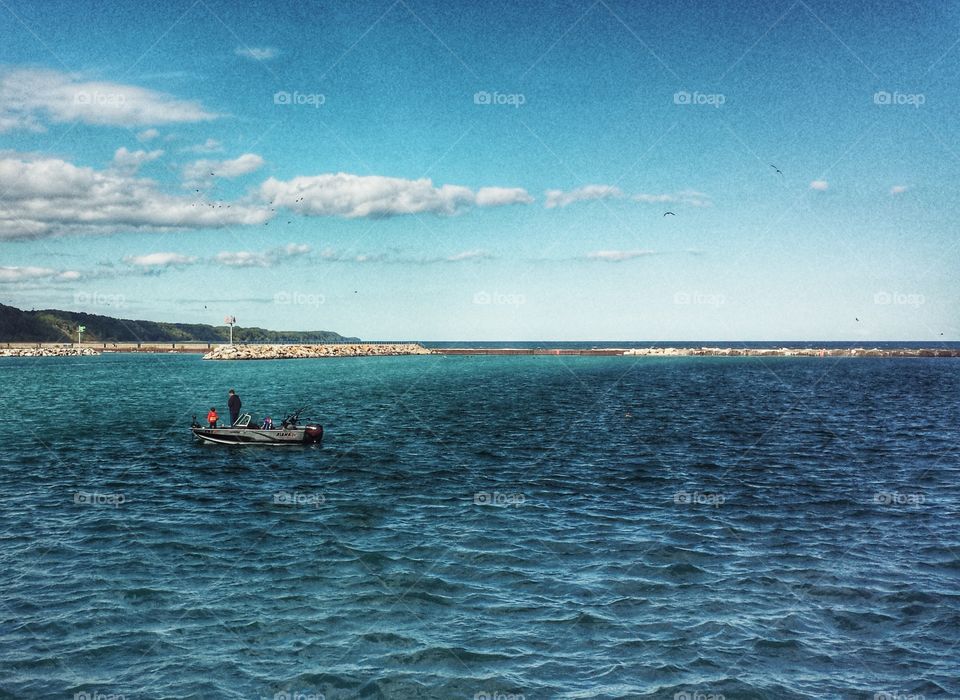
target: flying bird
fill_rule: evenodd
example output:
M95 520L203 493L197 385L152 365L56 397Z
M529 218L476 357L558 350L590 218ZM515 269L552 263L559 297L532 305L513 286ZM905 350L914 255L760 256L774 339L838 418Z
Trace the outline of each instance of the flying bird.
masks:
M671 211L668 211L663 214L664 217L669 215L673 216L677 216L676 215L675 213Z
M772 164L769 166L774 169L776 173L782 176L783 176L783 173L778 167Z

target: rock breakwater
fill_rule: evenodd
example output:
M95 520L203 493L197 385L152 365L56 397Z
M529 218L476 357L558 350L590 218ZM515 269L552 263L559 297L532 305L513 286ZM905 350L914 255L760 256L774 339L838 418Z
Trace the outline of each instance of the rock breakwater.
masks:
M52 357L75 356L95 356L100 354L98 351L88 348L58 347L60 348L40 347L42 348L0 348L0 357Z
M268 344L259 345L220 345L202 357L206 360L249 360L272 359L301 359L331 357L380 356L395 355L419 355L430 354L429 350L418 344L412 343L353 343L349 344L285 345Z

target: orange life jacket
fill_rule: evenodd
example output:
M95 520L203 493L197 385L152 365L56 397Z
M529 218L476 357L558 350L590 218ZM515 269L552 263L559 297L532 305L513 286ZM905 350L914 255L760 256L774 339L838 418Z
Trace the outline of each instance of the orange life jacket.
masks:
M215 411L211 410L208 414L207 417L207 421L210 423L216 422L218 419L218 415Z

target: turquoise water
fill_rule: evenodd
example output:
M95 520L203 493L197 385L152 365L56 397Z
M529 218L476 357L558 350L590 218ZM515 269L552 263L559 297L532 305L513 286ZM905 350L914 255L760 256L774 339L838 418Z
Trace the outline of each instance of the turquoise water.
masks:
M213 364L194 356L117 354L91 358L0 359L0 557L0 696L17 698L122 695L126 698L498 698L797 698L960 697L960 464L960 362L954 360L560 357L394 357ZM235 388L257 418L306 403L327 431L322 448L222 448L194 443L187 426L214 404L225 414L228 388Z

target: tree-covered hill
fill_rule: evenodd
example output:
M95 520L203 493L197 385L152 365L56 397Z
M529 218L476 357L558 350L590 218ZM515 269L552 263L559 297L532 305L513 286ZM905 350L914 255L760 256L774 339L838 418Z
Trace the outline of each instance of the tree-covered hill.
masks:
M203 324L185 324L123 319L87 313L56 310L23 311L14 307L0 304L0 342L70 342L76 340L78 325L86 326L82 340L92 342L226 342L229 338L228 326L214 326ZM253 327L234 327L233 340L240 343L251 342L289 343L357 341L331 331L274 331Z

